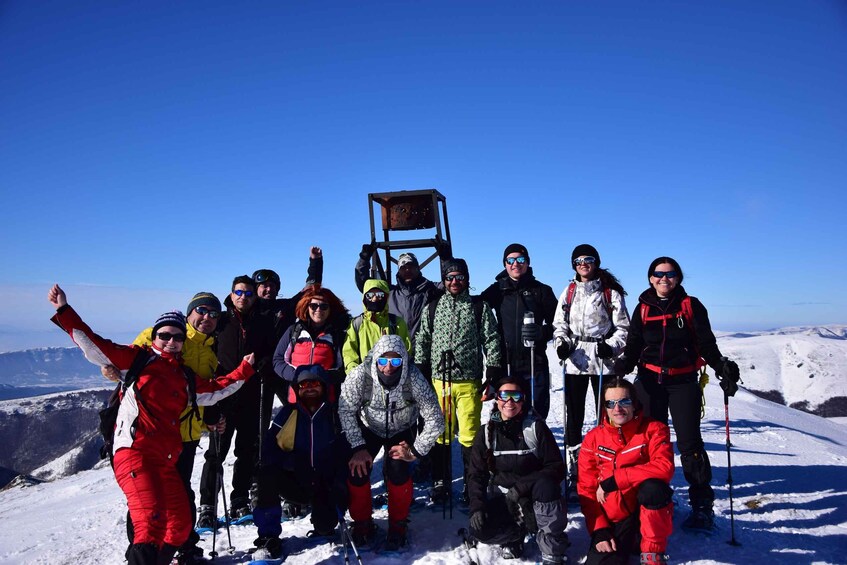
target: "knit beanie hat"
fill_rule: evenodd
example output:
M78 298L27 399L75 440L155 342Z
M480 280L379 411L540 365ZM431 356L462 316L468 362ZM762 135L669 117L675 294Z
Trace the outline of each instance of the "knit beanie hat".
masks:
M414 254L410 252L406 252L401 254L398 259L398 267L402 267L406 265L411 263L416 266L420 266L417 258Z
M181 330L184 333L186 333L186 319L182 312L175 310L163 314L157 319L153 327L152 333L152 337L154 337L160 328L168 326L174 327Z
M195 295L189 303L186 311L190 314L197 306L205 306L216 311L220 312L222 308L220 300L211 292L200 292Z
M503 253L503 263L506 264L506 259L510 254L515 253L520 253L526 257L526 263L529 264L530 262L530 257L528 251L524 245L517 243L513 243L506 247Z
M575 266L572 261L581 256L593 256L596 260L595 265L599 268L601 261L599 254L596 249L592 246L588 244L580 244L573 249L571 260L572 265L575 271Z
M465 260L460 258L454 258L445 262L442 269L442 279L446 278L446 275L452 272L458 272L465 275L469 280L469 273L467 264Z
M235 289L236 285L240 284L244 284L249 286L255 290L256 286L255 282L252 278L245 274L246 275L241 275L234 278L232 284L231 290Z

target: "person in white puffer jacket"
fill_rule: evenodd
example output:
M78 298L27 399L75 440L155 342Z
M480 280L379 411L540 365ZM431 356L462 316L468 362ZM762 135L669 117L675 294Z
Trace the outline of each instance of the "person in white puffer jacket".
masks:
M582 427L585 414L585 401L589 380L594 391L595 398L602 385L599 381L601 373L604 380L613 378L615 369L615 358L623 352L626 342L630 321L624 298L626 293L617 278L606 269L600 268L601 261L598 251L591 245L581 244L573 249L571 262L576 274L561 293L553 322L554 329L553 336L557 354L563 363L565 371L566 437L569 493L574 493L577 476L577 462L579 449L582 441Z
M397 335L384 335L378 341L364 361L349 374L342 385L339 406L339 418L352 453L348 466L349 510L353 523L353 539L357 546L370 546L377 536L372 517L372 503L370 477L374 458L381 450L385 449L384 466L388 499L388 535L384 548L398 549L405 546L408 516L413 494L410 463L427 454L444 429L444 419L433 387L409 358L403 338ZM419 418L423 419L423 427L419 431Z

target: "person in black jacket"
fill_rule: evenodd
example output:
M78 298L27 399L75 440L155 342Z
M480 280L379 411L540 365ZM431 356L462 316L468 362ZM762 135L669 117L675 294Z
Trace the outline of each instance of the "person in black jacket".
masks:
M553 321L558 300L551 287L538 281L533 275L529 254L525 246L514 242L505 248L503 255L504 270L495 277L497 281L481 292L482 299L494 309L506 357L507 373L525 381L524 389L530 392L531 358L531 349L524 343L535 342L534 368L535 372L535 406L531 404L532 393L526 401L526 406L545 419L549 412L549 372L546 345L553 335ZM535 323L531 325L522 324L526 312L534 313Z
M259 429L265 430L269 423L273 398L272 389L277 379L270 361L276 344L274 337L274 319L256 308L256 286L247 274L234 278L231 294L224 300L228 311L221 316L217 340L218 374L225 374L233 369L244 355L255 352L258 378L253 378L235 394L207 410L204 416L206 423L217 423L222 414L226 420L226 430L210 439L200 482L200 508L197 525L201 527L215 527L214 506L217 494L219 469L229 450L235 434L235 463L233 472L230 514L234 520L251 514L249 492L252 484L258 449ZM260 413L264 419L260 426Z
M337 414L337 399L333 397L328 373L319 365L301 365L296 369L292 387L295 401L282 408L265 434L262 449L262 464L257 474L257 502L252 514L259 534L254 543L257 548L253 560L279 558L282 554L280 496L299 505L311 505L311 521L314 529L308 533L307 537L328 537L333 536L339 514L346 511L347 498L346 483L349 446L341 432L341 426Z
M681 285L683 273L677 261L669 257L659 257L651 262L647 275L651 286L639 296L639 306L634 310L622 361L624 375L638 366L637 380L649 396L650 417L667 424L670 410L685 478L689 484L689 501L693 510L683 524L684 528L709 531L713 528L714 516L713 509L714 493L710 484L712 476L710 462L700 432L701 393L698 372L704 361L714 369L727 395L732 396L737 390L739 371L736 363L722 356L710 326L707 310L697 298L689 296Z
M482 543L501 544L504 558L519 558L523 551L523 539L526 532L533 533L542 552L543 563L553 565L563 563L568 542L565 530L567 523L566 509L561 500L560 485L565 476L565 465L555 439L545 422L526 409L526 397L521 380L514 377L505 377L498 382L496 404L489 421L476 435L471 451L469 476L470 514L470 534Z

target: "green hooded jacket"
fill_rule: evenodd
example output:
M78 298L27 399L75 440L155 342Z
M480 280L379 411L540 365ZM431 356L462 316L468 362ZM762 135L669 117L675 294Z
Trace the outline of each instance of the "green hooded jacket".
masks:
M381 336L390 334L389 326L388 299L380 312L370 312L363 306L364 311L362 315L353 319L347 329L346 340L342 349L342 355L345 367L345 371L348 375L356 367L360 365ZM366 293L373 289L382 290L388 296L390 291L387 281L375 279L368 279L363 286L363 301ZM407 351L411 349L409 333L407 325L403 318L397 316L395 333L402 338ZM357 320L360 320L360 327L356 330Z

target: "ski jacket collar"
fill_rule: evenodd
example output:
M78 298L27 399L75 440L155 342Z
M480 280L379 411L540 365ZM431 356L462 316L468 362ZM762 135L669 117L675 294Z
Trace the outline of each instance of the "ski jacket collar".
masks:
M501 289L516 288L522 288L531 285L535 280L531 266L529 266L524 274L516 281L512 280L504 268L495 278Z
M639 297L639 302L665 310L670 307L681 302L687 296L687 293L682 285L678 285L674 290L672 294L667 298L667 302L663 304L664 300L659 298L654 288L651 287L645 290Z

